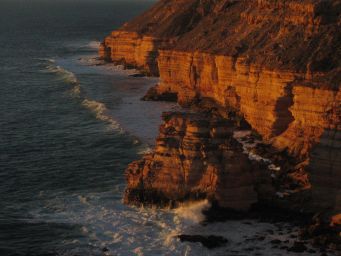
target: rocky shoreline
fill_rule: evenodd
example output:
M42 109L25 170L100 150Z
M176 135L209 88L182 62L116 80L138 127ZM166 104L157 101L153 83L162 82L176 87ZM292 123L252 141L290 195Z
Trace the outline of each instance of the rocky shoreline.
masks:
M160 76L160 83L149 90L143 100L175 101L189 109L185 112L164 113L154 151L129 165L126 171L127 185L124 203L138 205L156 205L162 207L174 207L183 202L207 199L214 205L211 211L206 213L208 220L215 221L226 218L286 218L289 212L298 219L309 219L296 224L302 227L301 239L312 238L313 245L340 251L341 241L341 58L340 44L341 4L340 0L322 1L287 1L283 3L266 0L241 1L227 0L219 1L209 0L171 1L161 0L148 11L105 38L99 49L100 58L139 69L145 75ZM304 251L305 245L297 240L292 251ZM205 238L195 237L200 241L205 243ZM261 210L265 205L268 212ZM185 239L193 240L193 236Z
M258 135L248 135L244 140L238 141L232 133L245 132L249 133L250 128L246 122L235 116L229 119L223 118L212 109L208 110L206 105L185 113L179 112L168 112L163 114L164 123L160 126L160 132L154 151L128 166L126 173L127 186L124 198L124 203L140 206L157 206L163 208L175 208L186 202L197 201L208 199L212 206L203 212L206 218L203 224L233 220L254 220L278 225L279 229L285 223L289 223L294 227L299 227L300 231L293 246L288 247L284 241L273 242L277 247L282 243L283 249L294 252L309 252L308 244L322 251L341 250L340 225L330 226L328 214L315 214L309 211L309 206L302 202L302 198L310 199L307 190L307 177L306 173L292 177L286 170L302 166L295 159L288 157L285 152L278 152L268 145L263 144L246 152L243 143L247 141L253 145ZM210 242L210 238L198 236L192 237L186 237L182 239L208 244L208 248L221 246ZM288 232L283 228L283 233ZM277 165L282 166L280 170ZM265 169L269 171L264 174Z

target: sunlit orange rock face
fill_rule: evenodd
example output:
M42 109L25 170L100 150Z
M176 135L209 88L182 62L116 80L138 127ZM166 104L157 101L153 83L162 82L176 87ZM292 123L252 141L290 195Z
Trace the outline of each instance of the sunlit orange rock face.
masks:
M261 174L257 168L253 168L249 159L243 152L242 146L233 138L234 124L224 119L209 117L203 114L185 113L163 113L164 122L160 129L160 134L157 140L154 152L145 156L142 160L130 164L126 172L128 185L125 195L125 202L138 204L145 203L168 205L175 205L176 201L195 200L206 198L216 201L223 207L241 210L246 210L259 199L256 192Z
M158 59L158 64L161 76L161 82L159 86L159 91L168 90L178 92L179 102L185 105L190 103L198 98L205 97L212 98L222 106L235 108L242 113L251 126L267 139L282 133L293 119L288 109L292 103L291 86L289 85L295 78L295 74L288 72L280 72L265 70L258 66L254 65L246 65L242 59L234 59L230 57L200 53L193 53L166 51L160 51L160 55Z
M100 56L106 60L112 61L118 64L128 65L128 67L132 67L137 68L146 73L150 75L156 76L159 74L157 64L155 60L158 54L158 50L161 46L166 44L166 41L149 36L143 36L138 34L134 32L118 31L113 31L110 36L105 39L104 43L101 44L99 51Z
M311 186L310 209L314 211L331 210L335 213L341 212L341 120L341 49L341 0L302 0L275 1L267 0L220 0L200 0L176 1L162 0L144 14L131 21L105 39L100 49L100 56L111 61L123 63L137 67L151 74L160 76L160 82L156 89L158 93L170 92L177 94L179 103L186 106L192 105L204 98L209 98L227 112L233 110L246 120L256 132L262 136L263 141L279 151L286 150L288 154L299 162L303 161ZM136 191L140 201L144 200L140 192L150 191L170 200L183 199L196 194L218 199L222 205L234 208L245 208L257 199L251 191L250 179L246 178L250 197L238 198L242 190L219 190L218 183L228 187L253 169L252 165L245 164L241 167L230 159L224 159L219 163L234 165L240 176L225 178L219 174L223 167L212 164L204 165L193 160L181 146L175 148L161 139L166 136L161 128L155 152L142 160L131 165L128 169L128 191ZM179 123L173 127L181 127L182 135L177 134L177 140L188 144L189 138L202 141L191 133L191 122L184 118L173 118ZM200 155L200 150L193 145L190 150L192 155ZM231 198L235 198L241 204L233 204ZM126 196L126 202L137 200ZM225 129L233 129L229 125Z

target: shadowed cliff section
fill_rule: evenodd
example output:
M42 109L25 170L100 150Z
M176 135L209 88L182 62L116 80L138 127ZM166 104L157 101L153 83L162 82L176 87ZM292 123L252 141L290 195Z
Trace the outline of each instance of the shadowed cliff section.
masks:
M341 128L341 0L289 0L285 1L261 0L161 0L148 11L124 25L105 39L99 51L101 57L127 67L136 67L148 74L160 76L160 83L150 91L147 99L165 99L169 94L183 106L196 106L205 99L212 102L209 111L219 112L220 118L230 123L231 113L250 125L253 133L259 135L266 150L262 150L259 162L254 159L241 167L237 162L244 158L243 141L235 143L229 132L216 146L217 139L201 123L211 124L213 120L206 116L203 122L191 122L199 117L181 115L172 117L183 124L181 130L176 122L170 122L178 134L169 133L162 128L170 123L167 119L161 128L155 152L141 160L130 165L127 171L128 183L126 202L154 203L180 201L188 199L210 198L225 207L247 210L255 201L272 200L286 208L313 212L324 211L335 214L340 212L341 164L338 160L341 142L340 132ZM269 154L278 161L279 166L269 168L274 176L271 190L268 186L270 182L257 172L260 163L265 164ZM239 125L229 123L229 129L237 129ZM251 152L251 158L258 157L253 148ZM212 153L223 158L207 157ZM225 148L233 148L234 156ZM263 174L269 175L266 166ZM193 133L191 129L201 130ZM245 187L248 192L241 192Z

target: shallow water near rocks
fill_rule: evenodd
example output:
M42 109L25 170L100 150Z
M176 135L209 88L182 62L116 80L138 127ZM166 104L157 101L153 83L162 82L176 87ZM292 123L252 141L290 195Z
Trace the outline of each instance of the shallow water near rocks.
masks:
M282 235L274 224L260 223L253 221L233 221L202 226L198 223L203 220L201 209L207 207L207 202L185 205L176 211L132 208L122 204L122 195L125 187L124 170L128 164L150 150L157 135L161 112L179 108L175 104L138 101L148 88L158 81L154 78L141 78L129 76L136 71L126 71L109 64L105 65L96 59L96 52L99 42L106 34L151 5L150 1L39 1L3 0L0 4L0 83L1 87L0 102L1 111L0 122L0 255L83 255L257 255L294 255L272 246L270 241L274 239L287 240L287 235ZM226 246L215 250L208 250L196 243L182 243L174 237L180 234L222 235L229 241ZM265 236L264 240L253 240L259 236Z

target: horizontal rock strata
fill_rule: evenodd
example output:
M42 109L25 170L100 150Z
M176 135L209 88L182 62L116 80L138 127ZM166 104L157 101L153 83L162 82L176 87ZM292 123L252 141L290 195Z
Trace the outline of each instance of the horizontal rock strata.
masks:
M158 69L157 64L155 60L158 55L158 49L163 45L167 43L167 40L157 39L153 37L149 36L142 36L134 32L117 31L113 31L110 36L106 38L104 42L100 45L99 53L102 58L108 61L112 61L118 64L122 64L128 67L133 68L137 68L149 75L158 76Z
M283 164L280 169L285 171L289 177L306 177L305 188L308 192L310 210L314 212L327 210L336 216L341 212L340 192L341 186L340 146L341 118L341 0L303 0L274 1L268 0L161 0L145 13L126 24L106 38L100 49L100 56L113 62L139 68L149 74L160 76L160 83L148 94L151 99L177 99L179 103L185 106L195 105L203 99L210 99L224 113L234 112L249 123L253 130L259 134L264 142L278 151L286 151L289 156L295 158L295 164L302 163L298 168ZM261 175L254 171L254 164L250 163L240 151L240 145L231 138L232 126L223 124L219 129L226 130L222 138L213 134L215 120L197 121L198 116L170 114L161 129L155 152L130 165L127 171L128 183L126 202L149 202L154 200L171 201L201 198L210 198L227 207L245 209L261 198L261 190L257 189ZM169 133L168 128L175 131Z
M208 198L216 202L222 207L243 210L247 210L258 200L256 191L262 175L256 166L252 166L251 162L243 151L242 145L233 137L233 132L236 128L233 122L216 117L211 117L204 114L184 113L163 113L164 122L160 128L160 134L157 140L154 152L146 156L141 160L130 164L126 172L128 185L125 196L125 202L139 204L144 203L149 204L174 205L175 202ZM268 175L268 185L271 184L270 175Z

